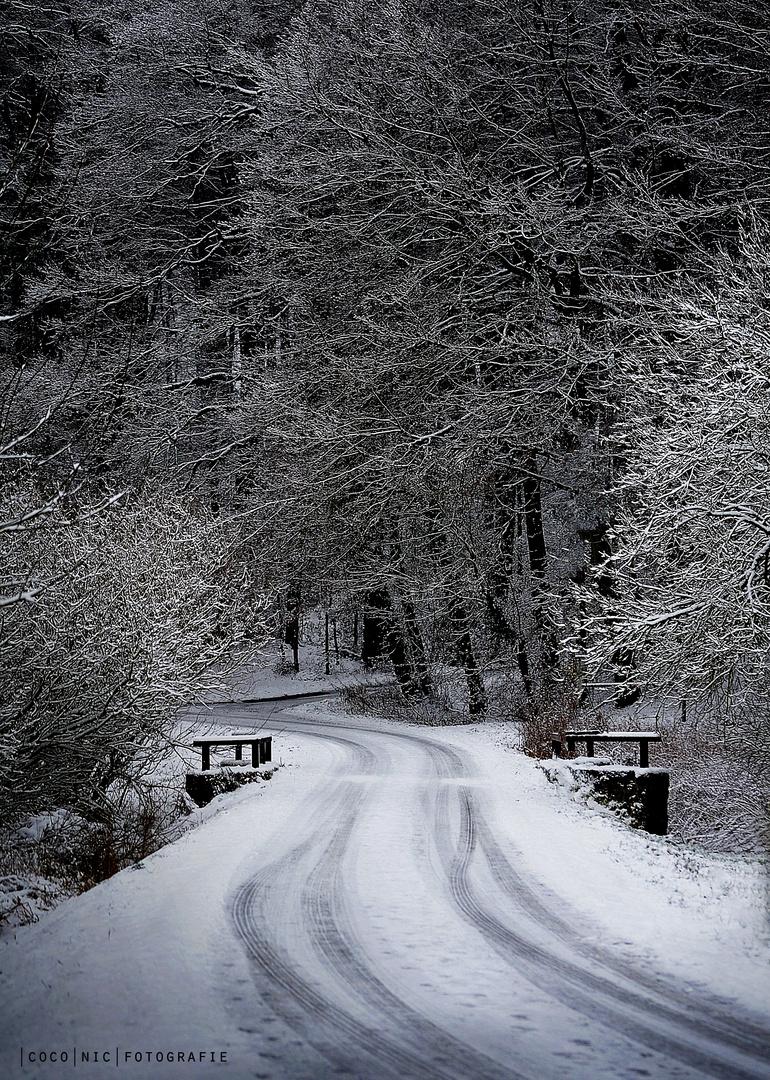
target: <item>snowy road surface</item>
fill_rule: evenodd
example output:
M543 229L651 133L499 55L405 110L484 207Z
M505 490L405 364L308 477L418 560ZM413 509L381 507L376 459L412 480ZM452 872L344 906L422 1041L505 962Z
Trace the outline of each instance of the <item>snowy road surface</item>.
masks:
M88 1075L174 1076L327 1080L331 1077L478 1080L770 1078L770 1002L767 940L745 920L760 916L750 880L729 881L737 866L687 863L662 840L632 833L607 818L567 803L521 758L494 745L491 731L376 724L336 715L317 702L303 707L217 706L217 716L228 729L272 731L276 756L293 763L266 786L243 790L180 842L60 909L0 949L2 1076L65 1075L63 1065L37 1064L41 1051L67 1052Z

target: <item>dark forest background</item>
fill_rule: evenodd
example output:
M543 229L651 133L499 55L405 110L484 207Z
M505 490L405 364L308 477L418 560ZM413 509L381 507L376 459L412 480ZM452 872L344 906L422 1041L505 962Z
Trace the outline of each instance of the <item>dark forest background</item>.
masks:
M618 723L618 710L643 704L665 731L680 833L725 850L763 851L770 754L770 13L763 3L738 0L240 1L10 3L0 6L0 809L6 819L63 806L98 815L116 781L138 783L181 704L204 695L228 659L278 633L292 652L309 610L332 612L339 647L395 674L404 716L447 713L447 670L463 676L447 714L510 719L532 752L546 752L551 731L571 724Z

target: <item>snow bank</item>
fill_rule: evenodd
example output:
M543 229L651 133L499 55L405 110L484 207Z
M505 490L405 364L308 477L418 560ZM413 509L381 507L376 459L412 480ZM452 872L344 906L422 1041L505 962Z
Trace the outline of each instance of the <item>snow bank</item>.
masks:
M565 798L562 790L549 783L535 761L513 750L511 729L501 722L430 731L431 736L462 750L472 763L494 808L495 820L507 834L510 851L519 854L556 904L573 920L577 914L589 940L609 945L653 970L663 971L721 997L734 998L747 1007L770 1011L770 898L766 861L738 856L723 856L700 852L665 837L653 836L622 824L610 810L596 803L591 807Z

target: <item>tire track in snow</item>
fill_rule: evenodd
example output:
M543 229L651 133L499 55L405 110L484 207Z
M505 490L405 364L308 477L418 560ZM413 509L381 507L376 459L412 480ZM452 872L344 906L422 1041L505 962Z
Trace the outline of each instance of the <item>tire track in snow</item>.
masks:
M368 1059L367 1076L380 1076L385 1062L387 1076L425 1080L523 1080L523 1076L474 1051L439 1028L393 993L366 965L349 926L342 899L341 866L357 818L367 797L359 785L350 785L337 798L335 810L326 817L334 822L332 839L323 844L329 826L320 825L308 839L283 858L265 868L236 892L231 908L234 925L259 971L284 992L290 1002L269 998L269 1002L316 1049L345 1072ZM364 1024L316 990L302 975L296 965L269 941L270 896L304 857L319 845L323 850L302 886L302 908L307 917L312 941L324 959L377 1013L377 1025ZM371 776L375 756L366 751L367 757L358 756L357 766ZM308 733L360 750L357 745L331 734ZM303 1023L291 1006L296 1004L315 1022ZM382 1027L398 1031L398 1042L382 1034ZM299 883L289 880L288 888L297 888ZM333 1040L323 1029L333 1029Z
M692 1001L668 987L646 977L605 950L588 947L572 927L545 905L521 878L497 844L469 787L454 788L460 798L461 828L456 848L450 842L446 825L447 807L439 808L435 816L434 836L456 906L499 953L536 985L568 1007L646 1047L676 1059L703 1074L726 1080L766 1080L770 1075L770 1032ZM570 960L550 951L502 921L477 898L469 879L470 862L477 847L482 851L498 887L508 899L577 954ZM447 748L432 742L438 774L458 780L468 775L461 757ZM450 796L446 790L438 798L445 803ZM635 984L631 990L619 979Z
M305 905L313 930L314 938L327 962L398 1030L402 1041L417 1049L421 1048L422 1058L433 1066L432 1076L456 1077L460 1080L524 1080L521 1074L503 1067L489 1058L474 1051L408 1005L380 980L366 964L348 919L343 896L342 868L344 855L360 806L356 806L326 850L308 879L308 894Z
M329 845L328 836L339 828L340 819L364 794L326 784L326 809L323 822L315 827L308 838L290 850L284 857L265 867L237 889L231 903L231 915L236 929L257 972L268 981L271 990L264 995L269 1005L296 1031L340 1072L351 1072L351 1062L365 1058L369 1074L374 1078L390 1078L413 1074L405 1071L423 1066L421 1062L414 1061L373 1026L356 1019L349 1011L332 1001L302 973L302 969L286 949L275 943L271 931L272 921L285 911L288 899L300 895L304 889L302 862L319 848L322 853ZM335 742L348 750L357 769L365 775L373 773L375 756L351 739L335 738ZM415 1071L414 1076L435 1080L433 1075Z
M731 1015L713 1000L695 1002L672 985L640 971L610 951L590 943L550 905L536 883L528 883L501 850L467 784L441 784L441 780L469 780L463 759L449 748L419 734L333 724L282 716L283 728L328 739L347 747L361 772L375 776L379 759L354 738L357 732L420 746L428 754L439 786L434 802L423 793L423 808L445 876L447 891L456 909L515 970L566 1007L648 1049L670 1057L701 1075L723 1080L766 1080L770 1075L770 1036L757 1025ZM340 795L339 782L330 815L336 833L329 842L327 826L319 827L306 842L240 888L233 903L233 917L239 933L257 967L326 1033L303 1032L310 1043L345 1070L365 1056L376 1066L366 1076L393 1075L418 1078L460 1077L487 1080L522 1078L449 1035L396 996L367 965L348 921L342 894L341 866L355 823L367 797L360 787ZM379 1027L397 1028L396 1039L390 1038L323 996L306 981L294 963L269 943L270 896L278 879L315 848L317 859L301 885L307 895L302 907L314 946L323 961L380 1015ZM479 897L473 885L473 861L477 851L486 863L505 906L516 909L502 917ZM553 950L527 934L526 919L534 920L560 947ZM460 817L459 834L452 839L451 810ZM514 914L517 909L525 918L523 927ZM416 1043L424 1052L417 1054L410 1048Z

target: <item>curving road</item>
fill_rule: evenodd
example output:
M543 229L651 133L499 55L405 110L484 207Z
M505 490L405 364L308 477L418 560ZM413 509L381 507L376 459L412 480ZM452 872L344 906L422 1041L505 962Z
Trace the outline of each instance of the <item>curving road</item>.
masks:
M770 1079L770 1030L759 1020L735 1014L728 1003L696 997L690 989L642 970L590 941L555 897L528 878L511 837L499 831L482 781L454 749L415 729L303 718L286 711L296 702L217 707L217 719L238 724L243 732L263 727L317 747L327 763L320 781L270 843L270 856L256 856L233 891L230 915L250 963L263 1014L292 1035L272 1053L259 1053L264 1070L253 1075L316 1080L342 1076L367 1080L526 1080L624 1078L753 1080ZM255 1048L265 1024L254 1026Z

